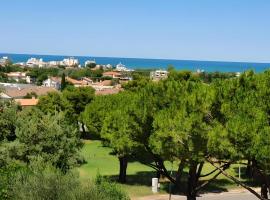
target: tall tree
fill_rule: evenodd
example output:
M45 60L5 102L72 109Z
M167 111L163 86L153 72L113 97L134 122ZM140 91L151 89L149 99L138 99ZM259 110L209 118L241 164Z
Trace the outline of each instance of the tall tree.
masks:
M269 165L269 156L270 142L265 138L269 137L269 86L270 76L269 72L261 74L255 74L251 71L248 71L240 76L239 78L228 80L216 86L216 95L219 103L214 106L215 114L215 125L210 133L210 137L208 143L208 149L211 155L211 157L220 160L225 160L229 163L235 163L245 159L249 161L247 167L252 169L252 178L261 184L261 195L243 183L223 172L222 173L247 189L260 199L267 199L270 186L268 167ZM209 159L211 164L218 169L217 163L214 162L213 159Z
M71 87L67 87L63 92L63 96L69 103L72 109L72 116L77 123L80 123L81 126L84 134L85 134L85 129L83 121L81 115L87 105L91 103L94 97L94 89L93 89L90 87L78 87L78 88L69 86Z
M15 142L17 143L17 158L18 158L28 163L33 159L40 157L46 162L48 162L65 172L69 169L73 167L77 164L79 156L79 151L82 146L79 133L77 129L66 121L63 113L56 113L53 115L49 114L45 115L38 110L27 110L19 114L20 115L17 122L16 133L17 138Z
M63 91L66 87L67 83L66 82L66 78L65 73L62 73L61 82L61 91Z

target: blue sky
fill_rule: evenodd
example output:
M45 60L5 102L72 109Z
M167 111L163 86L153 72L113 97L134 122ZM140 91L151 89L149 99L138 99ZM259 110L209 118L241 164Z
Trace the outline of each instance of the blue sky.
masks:
M264 0L48 0L44 1L32 0L5 0L0 3L0 52L73 55L127 57L162 58L201 60L251 61L262 62L270 62L270 0Z

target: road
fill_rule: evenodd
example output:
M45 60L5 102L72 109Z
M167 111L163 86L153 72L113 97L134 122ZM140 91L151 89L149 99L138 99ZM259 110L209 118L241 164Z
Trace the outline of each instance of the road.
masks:
M258 200L255 196L251 194L246 192L242 193L231 193L227 192L229 193L210 194L206 194L201 196L202 197L197 197L197 200ZM169 200L169 195L152 195L154 196L143 197L132 199L133 200ZM186 200L186 197L183 196L173 195L171 199L172 200Z

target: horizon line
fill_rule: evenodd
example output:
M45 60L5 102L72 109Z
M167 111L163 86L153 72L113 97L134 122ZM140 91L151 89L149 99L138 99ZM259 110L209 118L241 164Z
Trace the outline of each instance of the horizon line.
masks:
M0 54L4 55L5 54L24 55L43 56L53 56L72 57L87 57L92 58L90 57L97 58L114 58L133 59L139 59L158 60L163 60L182 61L187 61L206 62L217 62L236 63L246 63L263 64L270 64L270 61L244 61L226 60L219 60L201 59L185 59L167 58L158 58L140 57L131 57L107 56L98 56L80 55L66 55L56 54L40 53L42 54L36 53L16 53L0 52Z

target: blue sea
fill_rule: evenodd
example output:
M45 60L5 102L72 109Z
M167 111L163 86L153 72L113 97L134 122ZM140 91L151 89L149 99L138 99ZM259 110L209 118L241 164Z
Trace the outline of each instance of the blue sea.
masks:
M71 56L73 57L78 59L83 66L86 60L95 60L97 64L107 64L116 65L121 62L123 64L128 68L133 69L166 69L169 65L173 65L176 69L181 70L186 70L195 71L198 69L203 70L207 72L217 72L215 71L224 72L242 72L251 69L256 72L260 72L264 71L270 67L270 63L261 63L239 62L234 62L212 61L206 61L184 60L180 60L158 59L152 59L130 58L104 57L79 56ZM18 54L0 53L0 57L4 56L8 56L14 63L19 62L26 62L29 58L33 57L38 58L43 58L44 61L50 61L54 60L59 61L70 56L52 55L40 55L22 54Z

